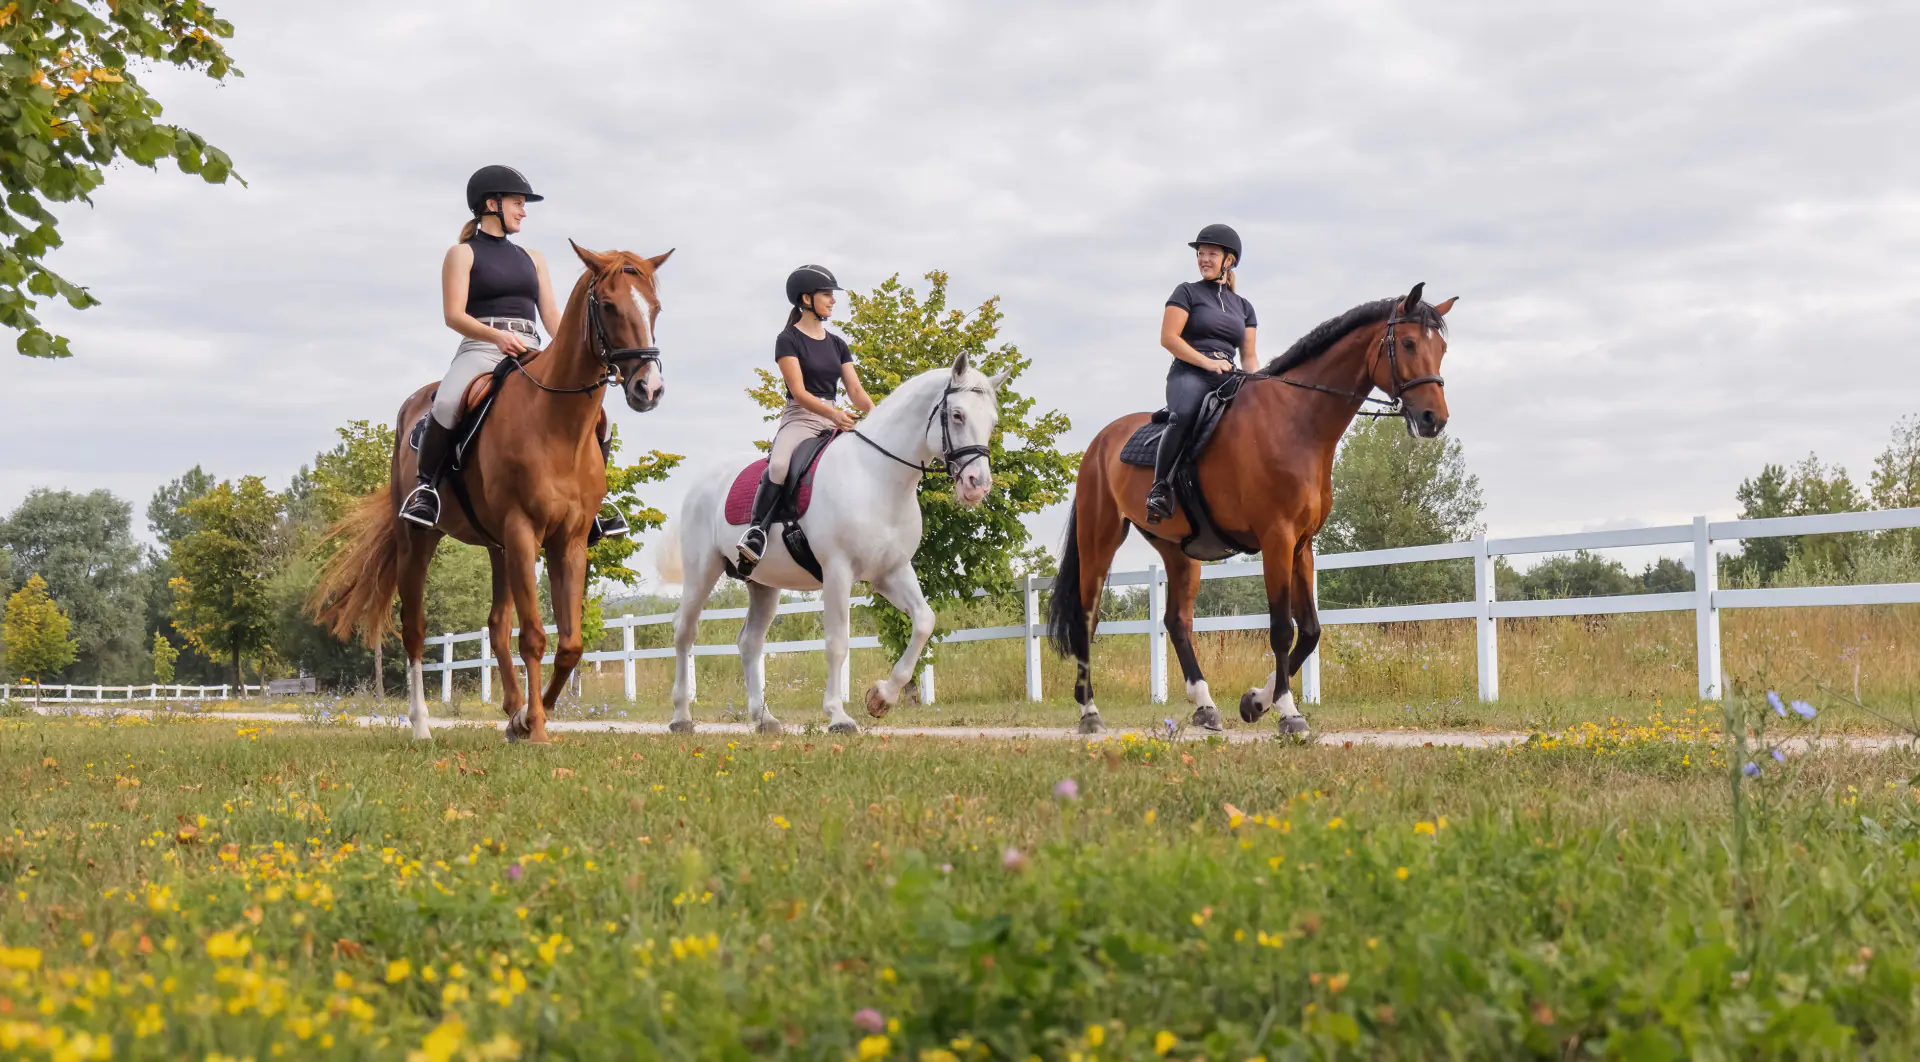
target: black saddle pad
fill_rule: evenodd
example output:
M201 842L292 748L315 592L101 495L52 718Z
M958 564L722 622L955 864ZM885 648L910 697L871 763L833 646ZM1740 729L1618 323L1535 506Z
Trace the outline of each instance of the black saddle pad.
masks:
M1183 458L1183 464L1196 462L1204 452L1226 410L1230 407L1244 380L1244 374L1234 373L1231 378L1205 397L1200 408L1197 423ZM1169 411L1163 408L1152 415L1149 421L1136 430L1122 449L1121 459L1124 464L1152 468L1155 464L1160 440L1166 429Z

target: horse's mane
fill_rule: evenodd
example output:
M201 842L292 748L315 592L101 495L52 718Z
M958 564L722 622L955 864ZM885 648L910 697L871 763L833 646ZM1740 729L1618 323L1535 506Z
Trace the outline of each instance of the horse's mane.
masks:
M1322 355L1341 339L1356 329L1385 321L1404 300L1403 295L1360 304L1337 316L1322 322L1299 339L1285 352L1267 363L1260 371L1260 375L1279 376ZM1445 320L1432 305L1422 301L1408 317L1423 325L1446 333Z

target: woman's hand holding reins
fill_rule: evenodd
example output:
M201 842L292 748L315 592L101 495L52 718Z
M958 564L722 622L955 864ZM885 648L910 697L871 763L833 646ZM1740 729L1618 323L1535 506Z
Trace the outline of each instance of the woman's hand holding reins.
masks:
M517 333L502 329L494 329L492 340L502 351L509 355L518 355L526 353L530 348L523 338Z
M829 418L837 429L844 432L854 430L857 419L853 412L834 406L829 413Z

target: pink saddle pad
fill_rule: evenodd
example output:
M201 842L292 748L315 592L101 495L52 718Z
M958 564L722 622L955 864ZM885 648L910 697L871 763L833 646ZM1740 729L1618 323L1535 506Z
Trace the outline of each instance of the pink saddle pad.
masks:
M742 526L750 522L752 514L752 504L760 481L769 462L765 457L747 466L738 473L728 492L724 514L729 525ZM800 482L795 503L797 515L804 516L810 507L814 471L818 461L817 454L814 463L806 469ZM824 453L826 448L822 447L819 453Z

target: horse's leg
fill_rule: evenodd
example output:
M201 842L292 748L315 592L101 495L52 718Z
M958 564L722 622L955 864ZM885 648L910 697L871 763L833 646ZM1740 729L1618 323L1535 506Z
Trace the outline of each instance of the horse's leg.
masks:
M775 735L782 733L782 724L767 708L765 702L765 668L764 647L768 630L776 616L780 595L779 588L748 582L749 605L748 612L737 640L742 663L749 715L760 733Z
M908 563L873 582L873 587L897 608L908 616L912 624L909 644L888 677L879 681L866 692L867 713L874 718L883 717L898 701L934 629L936 614L927 602L912 565Z
M516 740L525 734L524 694L521 688L516 670L512 665L512 607L505 558L500 550L488 549L491 571L492 601L488 623L488 633L494 661L497 665L501 682L503 711L508 721L507 730L508 740Z
M1288 677L1298 674L1307 659L1316 650L1321 632L1313 590L1313 558L1310 538L1303 537L1295 555L1292 601L1294 618L1298 626L1298 637L1288 658Z
M1054 593L1077 593L1080 613L1084 618L1085 634L1075 644L1076 666L1075 698L1080 714L1077 729L1080 734L1100 734L1106 730L1093 696L1090 659L1092 637L1098 622L1098 608L1109 566L1126 537L1127 524L1105 481L1096 474L1076 489L1072 545L1076 551L1072 572L1076 586L1061 587L1057 578ZM1096 467L1104 470L1110 466L1103 462Z
M1164 626L1180 665L1186 694L1193 708L1192 725L1210 731L1223 731L1222 719L1200 667L1192 643L1192 627L1195 599L1200 581L1201 563L1183 554L1176 543L1155 540L1153 544L1166 566L1168 581Z
M403 644L408 661L409 699L409 717L415 740L429 740L431 735L422 668L426 629L424 609L424 591L429 568L440 534L406 524L402 534L398 560Z
M1294 641L1293 599L1294 593L1294 563L1297 540L1289 534L1263 536L1261 543L1265 584L1269 595L1270 645L1276 665L1264 688L1251 689L1242 697L1241 712L1243 720L1255 721L1271 709L1278 708L1277 728L1282 736L1304 737L1308 730L1307 724L1294 705L1285 669Z
M555 660L543 697L544 711L551 714L583 653L582 617L587 563L585 537L584 532L579 536L549 543L546 550L548 581L557 630L554 650Z
M694 690L694 659L691 652L698 635L699 616L722 571L718 556L708 549L686 541L683 545L683 575L682 594L674 621L675 657L675 680L672 693L673 715L668 729L676 733L692 733L695 727L689 710Z
M540 688L542 661L548 644L538 597L537 565L539 549L531 530L522 523L508 524L503 535L506 582L513 599L514 609L519 626L519 654L525 670L528 694ZM543 702L528 695L517 726L510 722L508 736L523 735L525 741L546 743L546 715Z
M850 569L843 563L828 563L823 570L823 623L825 634L827 672L823 708L829 719L829 732L856 734L860 731L859 725L845 711L841 690L850 661L850 601L853 578Z

